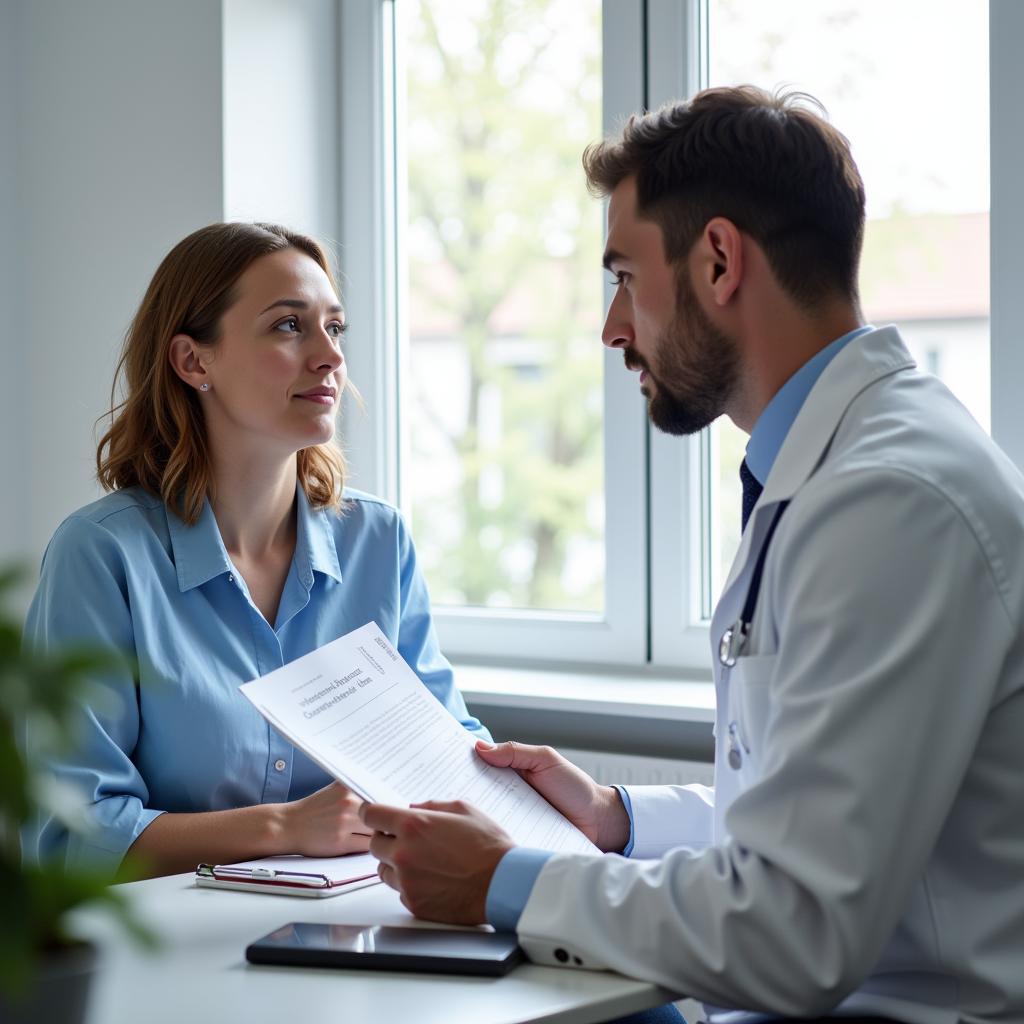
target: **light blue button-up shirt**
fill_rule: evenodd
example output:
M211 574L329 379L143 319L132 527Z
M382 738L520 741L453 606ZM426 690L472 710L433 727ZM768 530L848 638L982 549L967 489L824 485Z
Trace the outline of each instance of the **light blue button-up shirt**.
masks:
M801 367L779 390L761 413L752 431L746 450L747 465L758 481L764 484L788 434L811 390L826 367L844 347L856 338L874 329L870 324L846 333L821 350ZM509 851L499 863L490 883L486 903L486 915L491 925L500 930L515 930L540 871L553 854L549 852L518 847ZM634 846L634 827L632 809L626 790L616 786L630 820L630 839L622 854L628 856Z
M298 487L296 547L273 628L260 614L229 558L208 502L195 526L189 527L158 499L135 487L113 492L69 517L57 530L44 557L39 585L26 620L25 642L47 651L78 642L117 648L137 658L137 677L128 670L103 679L116 698L111 708L99 705L85 709L77 750L54 768L58 777L78 789L89 803L96 829L88 838L70 834L56 818L41 822L25 834L25 851L113 870L139 834L162 812L199 812L300 799L333 781L324 771L275 732L239 692L239 685L277 668L370 621L375 621L431 692L470 731L488 740L488 732L468 713L433 629L427 592L407 529L395 508L371 496L347 490L343 513L312 509Z

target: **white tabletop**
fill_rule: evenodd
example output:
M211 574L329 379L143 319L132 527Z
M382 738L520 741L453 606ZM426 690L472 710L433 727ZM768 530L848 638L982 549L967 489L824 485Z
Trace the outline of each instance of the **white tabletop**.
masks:
M97 938L104 950L102 966L94 983L88 1024L173 1024L211 1024L279 1022L283 1024L416 1024L472 1022L478 1024L548 1021L560 1024L593 1024L667 1002L674 997L658 987L610 973L569 970L523 964L501 979L386 972L248 965L243 956L246 944L289 921L425 926L404 910L394 892L380 884L324 900L195 888L192 875L177 875L118 887L162 940L162 947L155 955L138 949L120 930L91 912L80 917L80 930Z

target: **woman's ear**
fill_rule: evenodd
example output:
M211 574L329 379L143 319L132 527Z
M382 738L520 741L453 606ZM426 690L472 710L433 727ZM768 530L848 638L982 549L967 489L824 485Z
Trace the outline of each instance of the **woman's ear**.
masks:
M209 376L204 365L199 356L199 346L189 335L177 334L171 340L168 352L168 359L174 371L185 383L199 391L208 391L210 387Z

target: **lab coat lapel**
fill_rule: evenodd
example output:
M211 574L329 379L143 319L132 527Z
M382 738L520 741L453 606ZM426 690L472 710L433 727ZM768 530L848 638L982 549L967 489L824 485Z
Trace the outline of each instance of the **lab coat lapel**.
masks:
M780 502L790 500L824 460L833 437L852 403L863 390L884 377L901 370L914 368L916 364L893 325L866 334L849 343L825 369L812 389L791 428L772 468L760 499L753 512L723 591L714 619L717 627L720 611L725 612L736 601L731 592L749 576L751 555L759 551L775 506Z

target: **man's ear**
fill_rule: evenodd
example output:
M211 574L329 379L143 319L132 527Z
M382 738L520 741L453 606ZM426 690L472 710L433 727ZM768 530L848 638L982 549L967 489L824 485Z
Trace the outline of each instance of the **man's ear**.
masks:
M173 370L185 383L197 390L209 390L209 377L204 364L200 358L200 347L189 335L177 334L171 340L168 351L168 358Z
M697 269L702 287L713 304L720 307L727 306L735 294L742 280L744 269L743 257L744 252L742 235L734 223L724 217L715 217L706 224L697 246L699 261Z

